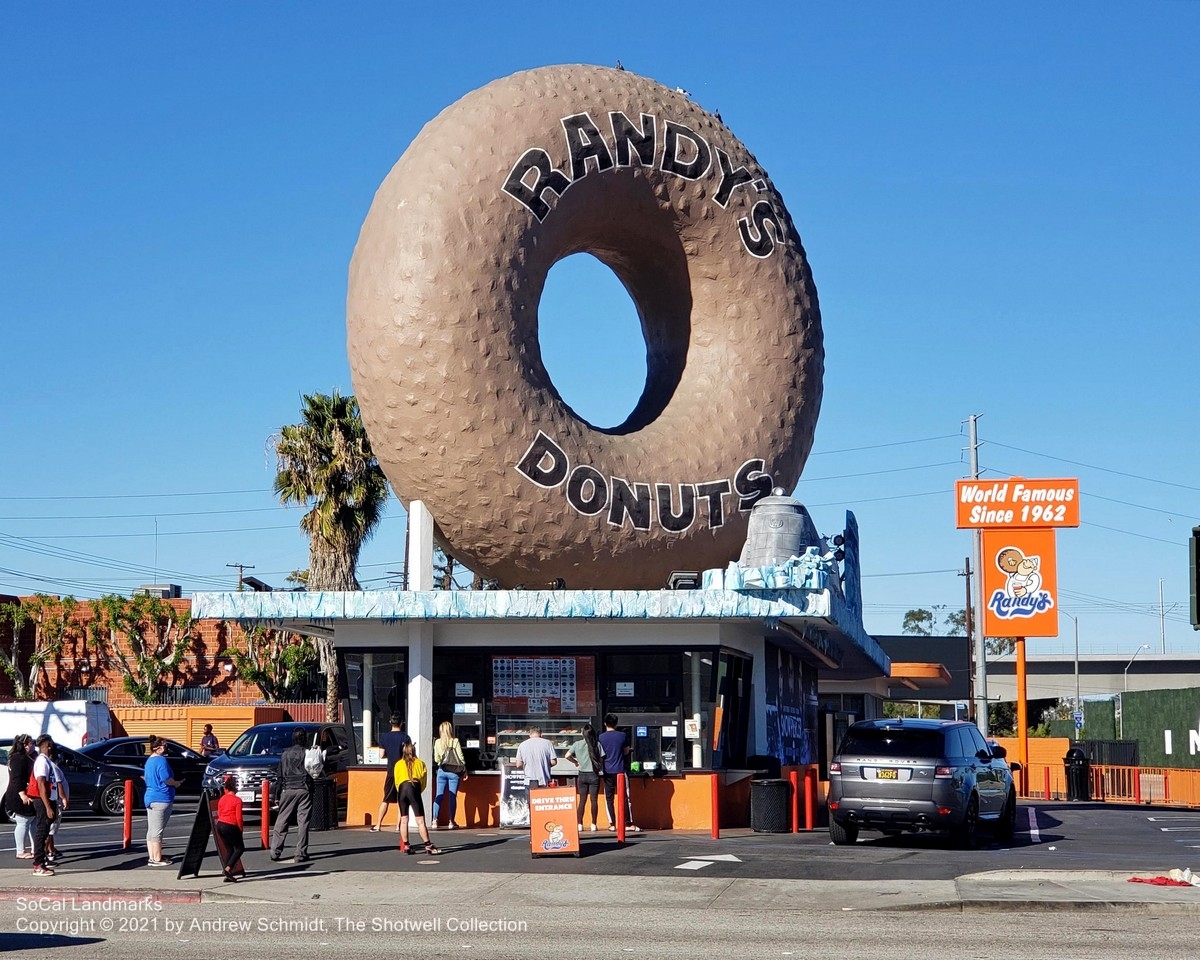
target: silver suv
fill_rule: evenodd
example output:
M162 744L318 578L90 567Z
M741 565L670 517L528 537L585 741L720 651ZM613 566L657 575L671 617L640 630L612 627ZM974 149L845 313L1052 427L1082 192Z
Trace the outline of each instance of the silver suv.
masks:
M979 826L986 823L1000 842L1011 842L1015 829L1016 794L1004 747L989 745L973 723L951 721L889 719L857 722L849 728L830 767L828 805L830 838L837 845L854 844L861 828L895 836L905 831L946 831L960 847L974 847Z

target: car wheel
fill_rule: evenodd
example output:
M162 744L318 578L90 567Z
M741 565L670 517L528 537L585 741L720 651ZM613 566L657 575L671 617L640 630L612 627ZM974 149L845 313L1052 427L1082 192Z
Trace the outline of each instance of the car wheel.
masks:
M125 800L125 792L124 781L114 781L105 787L100 794L98 805L100 813L110 816L120 816L124 814ZM136 790L135 792L135 806L136 804Z
M998 822L995 832L996 839L1000 842L1007 844L1012 843L1015 833L1016 809L1016 799L1015 792L1010 789L1003 812Z
M836 820L831 818L829 822L829 832L831 840L835 845L851 845L856 843L858 835L858 826L851 824L847 824L843 825Z
M971 849L976 846L978 825L978 798L973 794L969 800L962 822L951 831L951 837L957 847L964 849Z

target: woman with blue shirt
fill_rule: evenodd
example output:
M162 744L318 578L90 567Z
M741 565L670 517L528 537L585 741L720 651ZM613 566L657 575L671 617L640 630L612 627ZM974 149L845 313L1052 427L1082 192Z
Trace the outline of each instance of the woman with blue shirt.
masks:
M146 761L144 776L146 785L144 798L147 814L147 833L148 865L161 866L171 863L162 856L162 837L171 814L176 790L180 783L174 779L168 762L165 757L166 739L152 735L150 739L150 756Z

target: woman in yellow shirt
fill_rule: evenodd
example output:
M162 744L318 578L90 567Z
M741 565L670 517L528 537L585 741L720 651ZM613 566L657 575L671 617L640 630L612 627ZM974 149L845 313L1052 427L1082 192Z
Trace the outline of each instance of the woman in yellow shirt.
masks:
M432 844L426 823L423 803L421 795L428 782L428 771L425 763L416 756L414 744L410 740L403 745L400 759L395 764L393 773L397 791L400 816L400 850L406 854L414 851L409 843L408 820L410 809L416 821L420 836L425 845L425 852L430 855L438 855L441 851Z

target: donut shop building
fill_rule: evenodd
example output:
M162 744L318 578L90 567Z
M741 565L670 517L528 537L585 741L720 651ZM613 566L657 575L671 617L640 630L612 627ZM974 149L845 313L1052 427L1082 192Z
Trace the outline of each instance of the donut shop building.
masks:
M428 761L440 722L450 719L462 743L470 776L461 784L456 818L460 826L500 826L501 780L518 747L535 725L561 753L576 740L585 721L601 732L604 714L614 713L631 740L630 792L634 819L643 828L707 829L712 821L713 772L718 775L723 826L748 823L750 779L757 771L822 766L833 743L840 714L821 708L842 689L877 705L886 697L892 663L861 625L856 535L847 544L843 564L813 549L761 577L761 572L708 571L688 589L440 591L432 589L432 522L419 503L412 505L411 590L334 593L204 593L194 596L194 616L268 625L333 638L339 661L343 713L358 756L350 774L347 825L373 824L386 772L376 747L393 711L403 714L420 755ZM555 775L574 776L575 766L560 759Z

